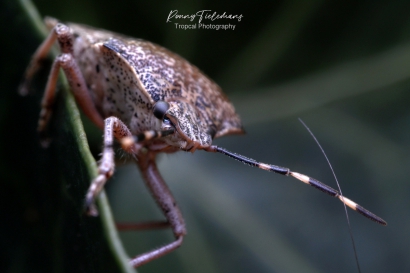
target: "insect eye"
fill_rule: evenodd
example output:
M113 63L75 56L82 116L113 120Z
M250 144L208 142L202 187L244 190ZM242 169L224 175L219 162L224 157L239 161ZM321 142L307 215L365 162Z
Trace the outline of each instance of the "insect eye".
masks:
M169 118L164 117L163 119L163 123L166 125L172 125L172 124Z
M170 107L168 103L164 101L159 101L154 105L153 109L153 113L155 117L161 120L164 120L164 123L166 118L164 118L166 112L169 108ZM168 119L167 119L168 121L170 120Z

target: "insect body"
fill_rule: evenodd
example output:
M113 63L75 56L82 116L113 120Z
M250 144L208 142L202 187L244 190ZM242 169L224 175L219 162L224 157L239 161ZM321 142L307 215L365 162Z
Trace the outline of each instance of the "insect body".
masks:
M26 93L32 78L38 69L40 61L45 57L56 40L59 44L62 53L54 61L44 95L38 128L40 134L45 132L51 113L57 79L60 68L64 71L77 102L85 114L104 131L104 144L102 156L98 168L99 174L92 182L85 199L86 213L93 216L98 214L95 204L95 200L105 183L114 173L114 138L120 142L124 150L134 156L149 190L166 217L166 224L171 227L176 241L133 258L130 263L136 267L162 256L170 252L181 245L186 232L184 220L172 195L157 169L155 161L156 154L163 152L189 151L202 150L221 153L247 164L269 171L292 176L330 195L338 198L346 205L378 223L385 225L385 221L347 198L332 188L308 176L291 171L287 168L262 163L228 151L223 148L212 145L212 140L221 136L243 132L241 122L232 105L218 86L195 67L179 56L161 47L145 41L131 38L106 31L75 24L60 24L56 19L47 18L46 23L50 30L50 34L35 53L26 73L20 92ZM152 223L153 228L162 223Z

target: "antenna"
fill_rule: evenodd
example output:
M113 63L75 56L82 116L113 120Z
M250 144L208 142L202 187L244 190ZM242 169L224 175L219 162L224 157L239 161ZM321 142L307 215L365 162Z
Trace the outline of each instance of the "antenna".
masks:
M305 124L301 118L298 118L299 120L309 133L315 141L320 149L326 160L331 170L337 184L341 196L343 196L343 194L341 188L334 170L324 150L315 136L308 126ZM349 230L350 237L351 239L355 257L355 259L358 270L359 273L361 272L358 256L354 239L351 227L347 209L345 202L344 204L344 208L348 226Z
M293 177L329 195L337 198L343 203L350 208L356 211L360 214L379 224L386 226L387 222L355 202L343 196L340 192L325 184L313 178L306 175L291 171L289 168L282 167L274 165L263 163L236 153L231 152L221 147L214 145L207 147L203 149L209 152L217 152L223 154L239 161L250 166L256 167L266 171L274 172L280 174Z

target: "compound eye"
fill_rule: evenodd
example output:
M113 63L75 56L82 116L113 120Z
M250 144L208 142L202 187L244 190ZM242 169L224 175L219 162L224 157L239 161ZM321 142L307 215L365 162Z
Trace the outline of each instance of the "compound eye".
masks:
M166 112L169 108L170 107L168 103L164 101L158 101L154 106L153 108L153 112L154 116L160 120L163 120L164 117Z
M172 125L172 124L170 120L171 119L169 119L165 117L163 119L163 123L166 125Z

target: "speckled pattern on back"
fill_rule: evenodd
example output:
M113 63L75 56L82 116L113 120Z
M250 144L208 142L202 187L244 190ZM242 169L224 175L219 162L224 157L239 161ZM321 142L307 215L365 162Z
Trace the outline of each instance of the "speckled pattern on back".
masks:
M243 132L241 122L232 105L225 95L221 91L220 87L207 77L197 68L179 56L162 47L149 42L124 36L110 32L76 24L67 24L73 30L74 42L74 56L82 72L97 108L104 118L111 116L115 116L121 119L129 128L134 135L147 130L161 130L161 122L153 116L152 108L156 101L163 100L169 102L172 106L167 114L177 120L177 130L185 139L196 142L202 146L209 146L214 138L230 134Z

